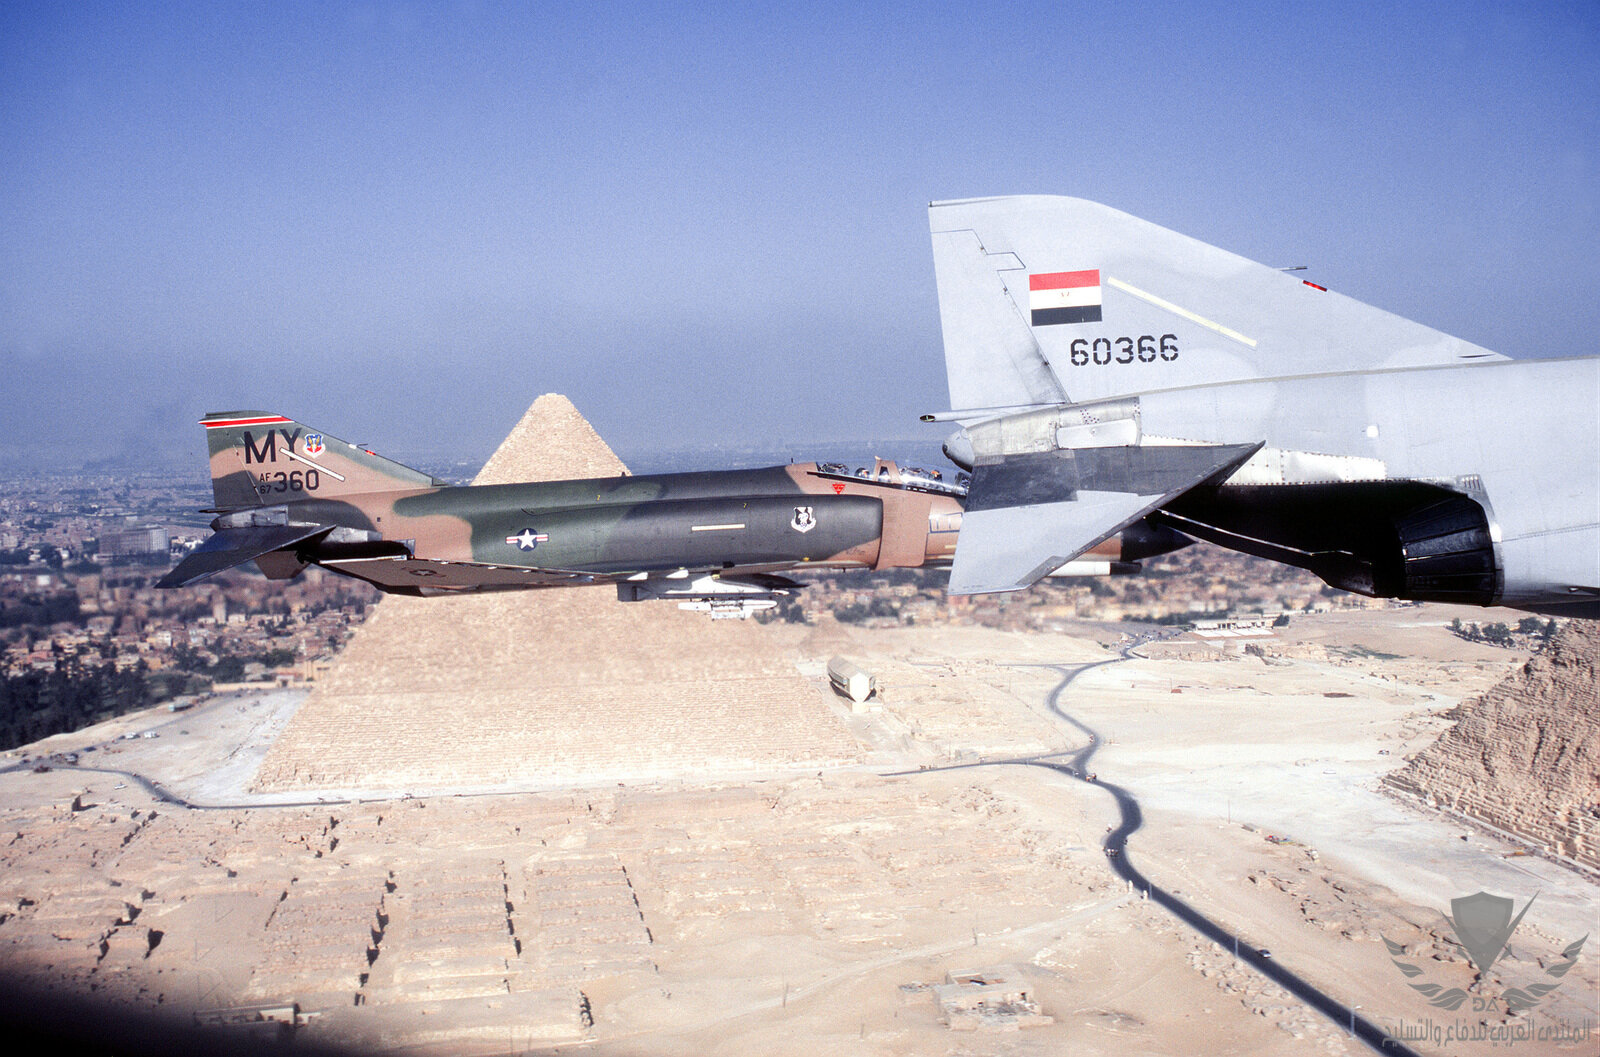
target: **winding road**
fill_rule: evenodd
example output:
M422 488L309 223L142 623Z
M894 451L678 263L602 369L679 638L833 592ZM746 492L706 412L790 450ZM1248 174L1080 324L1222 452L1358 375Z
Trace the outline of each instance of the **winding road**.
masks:
M1088 743L1063 761L1062 754L999 762L1041 767L1097 787L1112 796L1120 813L1120 823L1104 838L1103 845L1113 872L1124 878L1205 938L1237 952L1238 959L1316 1010L1381 1054L1417 1057L1416 1052L1367 1019L1357 1016L1349 1005L1340 1003L1276 960L1269 957L1171 893L1155 885L1133 864L1127 850L1128 838L1143 826L1143 815L1137 800L1129 791L1111 782L1090 778L1089 762L1102 743L1099 734L1064 710L1060 699L1070 684L1085 671L1135 658L1133 651L1140 643L1136 642L1124 648L1118 658L1079 665L1039 665L1063 676L1046 701L1053 714L1085 735Z
M1330 996L1171 893L1154 884L1132 863L1127 841L1144 823L1138 800L1126 788L1091 776L1090 762L1102 744L1100 735L1064 709L1061 698L1075 678L1093 669L1134 659L1141 639L1123 648L1119 657L1083 664L1035 664L1010 667L1041 668L1058 673L1062 679L1049 693L1046 704L1057 718L1084 734L1086 745L1074 752L1005 759L991 759L896 773L909 775L931 771L994 766L1029 766L1047 769L1102 790L1115 800L1121 819L1102 842L1110 868L1203 937L1237 953L1239 960L1311 1007L1379 1053L1420 1057L1414 1050ZM299 808L351 802L343 799L286 803L208 804L188 800L138 772L80 764L65 764L58 753L47 761L55 769L112 774L137 784L160 803L196 810L224 810L248 807ZM44 760L0 767L0 773L31 769Z

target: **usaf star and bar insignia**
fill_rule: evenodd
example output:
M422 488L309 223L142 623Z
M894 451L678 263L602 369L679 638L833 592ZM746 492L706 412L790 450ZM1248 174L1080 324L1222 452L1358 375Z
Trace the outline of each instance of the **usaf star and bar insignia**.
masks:
M524 551L533 551L539 543L546 542L549 538L548 534L536 532L530 528L525 528L516 534L505 537L505 542L509 545L513 545Z

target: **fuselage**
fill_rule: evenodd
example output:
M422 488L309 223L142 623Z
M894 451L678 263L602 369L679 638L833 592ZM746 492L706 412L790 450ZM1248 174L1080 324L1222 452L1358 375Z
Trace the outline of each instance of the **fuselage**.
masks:
M331 532L298 548L297 558L369 580L384 588L474 589L547 585L526 573L551 573L565 582L657 577L677 572L731 574L775 572L801 567L834 568L914 567L950 558L961 518L960 489L927 471L903 471L893 463L880 460L854 471L838 465L808 463L758 469L612 477L520 484L412 488L297 500L282 507L287 523L332 526Z
M1266 446L1219 486L1195 489L1167 508L1177 515L1242 536L1308 551L1394 547L1392 555L1367 555L1404 583L1405 567L1429 556L1405 552L1407 530L1430 532L1438 526L1412 526L1425 509L1462 521L1481 509L1492 580L1476 603L1543 607L1595 601L1600 579L1600 427L1600 358L1543 361L1495 361L1467 365L1356 372L1218 384L1145 393L1136 397L1142 443L1218 443L1243 437L1262 438Z

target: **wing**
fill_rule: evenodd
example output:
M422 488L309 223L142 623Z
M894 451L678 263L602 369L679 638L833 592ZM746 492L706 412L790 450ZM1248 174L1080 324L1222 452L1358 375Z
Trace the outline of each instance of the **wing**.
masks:
M398 554L326 559L317 562L323 567L370 583L386 592L405 593L475 592L479 591L580 585L604 581L612 577L584 572L418 558Z

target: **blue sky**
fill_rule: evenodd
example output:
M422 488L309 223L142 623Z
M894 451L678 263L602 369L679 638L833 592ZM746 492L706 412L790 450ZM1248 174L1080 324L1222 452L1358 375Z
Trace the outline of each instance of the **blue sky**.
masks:
M203 411L263 407L386 449L482 459L538 393L566 391L622 454L712 444L819 446L843 440L920 435L915 415L946 404L925 206L931 198L1054 192L1092 198L1269 264L1307 264L1315 282L1517 357L1592 354L1600 325L1593 256L1600 237L1600 15L1593 4L823 4L774 14L745 5L293 4L65 4L10 1L0 11L0 471L40 458L200 459Z

